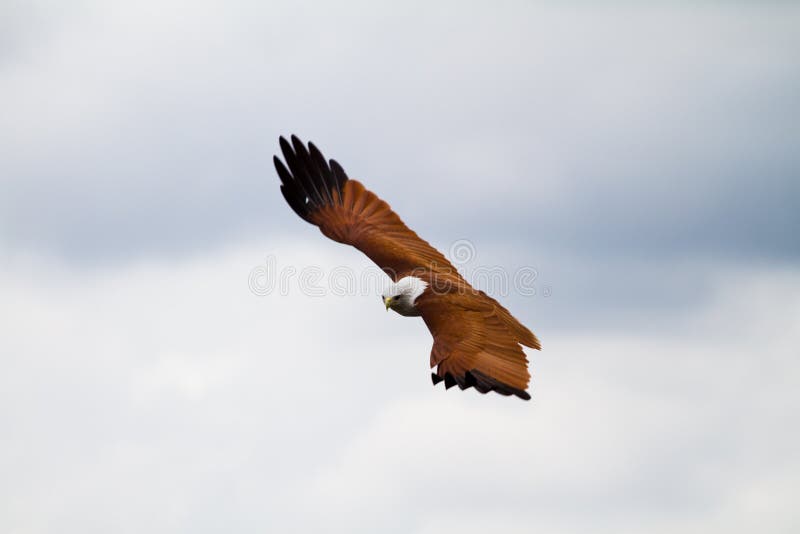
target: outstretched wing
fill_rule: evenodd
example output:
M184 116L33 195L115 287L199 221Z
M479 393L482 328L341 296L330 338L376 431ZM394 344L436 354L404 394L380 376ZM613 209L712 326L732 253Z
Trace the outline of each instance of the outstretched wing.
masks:
M341 166L334 160L326 161L321 152L311 142L307 147L295 136L291 136L291 144L281 136L280 143L286 165L275 155L274 163L282 183L281 190L288 204L301 218L319 227L322 233L333 240L354 246L365 254L385 272L395 280L415 271L424 270L433 271L460 278L456 270L444 256L405 225L387 203L368 190L358 181L349 179Z
M444 380L446 387L458 385L463 389L473 387L481 392L495 391L504 395L516 395L524 399L531 398L526 391L530 378L527 368L527 360L520 344L539 349L540 345L535 336L494 299L470 286L443 255L406 226L387 204L357 181L349 179L340 165L334 160L326 161L320 151L310 142L307 148L297 137L291 136L291 143L280 137L280 144L286 164L276 156L273 161L282 183L281 190L288 204L304 220L319 227L322 233L333 240L353 246L360 250L395 280L409 274L422 275L431 285L415 302L435 341L431 354L431 367L438 367L433 375L434 384Z
M447 388L457 385L462 389L473 387L482 393L493 391L505 395L515 395L527 401L531 397L526 391L530 378L527 358L520 345L540 349L540 343L534 334L520 323L502 306L483 292L474 290L468 284L452 288L444 293L431 292L423 294L416 304L434 339L430 363L436 370L432 375L434 385L443 380Z

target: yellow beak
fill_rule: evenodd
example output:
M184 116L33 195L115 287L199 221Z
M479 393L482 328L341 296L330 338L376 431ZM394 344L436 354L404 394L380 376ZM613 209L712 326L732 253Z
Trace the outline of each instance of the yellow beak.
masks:
M387 313L390 308L392 301L392 297L387 297L384 299L384 303L387 311Z

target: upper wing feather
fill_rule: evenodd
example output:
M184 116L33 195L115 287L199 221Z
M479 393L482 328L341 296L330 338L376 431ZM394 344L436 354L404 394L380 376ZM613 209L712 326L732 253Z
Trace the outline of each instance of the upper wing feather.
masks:
M392 278L396 280L415 271L422 270L438 272L461 279L453 265L438 251L405 225L387 203L368 190L360 182L348 178L341 166L334 159L327 162L320 151L311 142L307 147L295 136L291 136L291 144L281 137L280 144L286 165L276 156L274 163L282 183L281 190L288 204L303 219L319 227L323 234L336 241L354 246L365 254Z

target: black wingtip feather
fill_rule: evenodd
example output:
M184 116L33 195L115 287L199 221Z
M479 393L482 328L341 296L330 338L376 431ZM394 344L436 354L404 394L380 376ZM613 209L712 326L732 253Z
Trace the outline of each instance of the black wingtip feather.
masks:
M284 136L279 137L279 144L283 157L283 162L277 155L272 159L282 184L281 191L288 204L299 216L308 221L311 212L325 205L332 205L337 200L341 202L344 184L348 179L344 169L333 160L327 161L322 153L313 143L309 143L307 148L296 135L291 135L288 141ZM339 195L333 195L335 190Z
M340 190L344 187L344 184L348 179L347 175L341 165L335 160L331 158L330 162L330 167L337 182Z
M278 156L273 156L273 162L280 179L283 185L291 189L296 189L297 187L296 183L288 169L285 166Z
M475 382L475 387L478 391L483 392L493 391L499 394L507 396L514 395L524 400L531 400L530 394L523 390L505 384L487 375L476 369L472 369L468 373Z
M289 193L289 191L285 185L281 185L280 189L285 199L294 212L304 220L308 221L308 205L299 200L293 194Z
M524 400L531 400L530 394L523 390L512 387L493 378L475 369L467 371L463 377L447 373L443 377L435 373L431 373L432 384L435 386L444 380L445 389L449 389L457 384L461 390L468 389L474 387L479 393L484 394L492 391L498 394L505 396L513 395Z
M455 375L454 377L459 388L462 391L471 387L473 387L472 386L465 377L459 376L460 375Z
M445 388L448 389L456 385L456 381L451 373L446 373L444 378Z

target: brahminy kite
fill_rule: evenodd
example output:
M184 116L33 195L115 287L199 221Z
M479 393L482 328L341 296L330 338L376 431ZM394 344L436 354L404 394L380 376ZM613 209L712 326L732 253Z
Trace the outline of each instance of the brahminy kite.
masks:
M541 346L536 336L494 299L482 291L474 289L442 254L407 227L389 205L357 181L349 178L342 167L334 160L327 160L312 142L306 146L293 135L290 143L281 136L280 145L286 165L275 155L274 163L282 184L280 189L290 207L304 220L318 227L324 235L336 241L353 246L365 254L394 281L381 297L385 306L404 316L421 316L433 336L430 364L434 386L443 381L446 388L457 385L462 389L473 387L481 393L493 391L503 395L514 395L526 400L531 399L527 390L530 378L526 357L521 345L540 350Z

